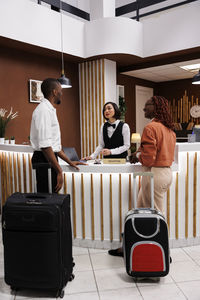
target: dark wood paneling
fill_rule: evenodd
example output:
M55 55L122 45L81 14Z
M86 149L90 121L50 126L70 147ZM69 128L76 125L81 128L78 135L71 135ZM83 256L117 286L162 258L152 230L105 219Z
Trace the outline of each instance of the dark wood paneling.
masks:
M182 80L170 81L161 83L157 83L156 86L154 93L154 94L161 95L165 97L170 101L174 100L172 98L179 99L184 95L186 89L188 97L190 98L193 95L195 99L196 97L200 98L200 85L193 85L192 83L192 79L184 79L186 80Z
M14 111L19 111L19 116L15 119L11 121L7 129L6 134L7 137L15 136L17 143L27 142L30 134L30 124L33 110L35 109L37 104L31 103L29 101L28 79L42 80L48 77L60 78L61 68L61 58L59 59L23 51L20 49L15 49L8 47L0 47L0 107L5 107L8 111L12 105ZM80 156L80 122L79 99L79 90L78 65L74 63L65 62L65 75L71 79L72 83L72 89L63 89L63 100L61 104L57 109L57 113L61 129L62 141L62 145L66 147L75 147Z

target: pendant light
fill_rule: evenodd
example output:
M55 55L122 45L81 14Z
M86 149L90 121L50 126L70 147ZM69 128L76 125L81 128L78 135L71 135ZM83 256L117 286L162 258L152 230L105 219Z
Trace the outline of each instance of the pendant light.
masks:
M63 48L63 29L62 12L62 1L60 0L60 8L61 24L61 52L62 64L62 68L61 77L57 79L60 83L63 89L64 88L70 88L72 87L71 82L69 78L65 77L64 70L64 65Z
M200 71L199 69L199 73L194 76L192 80L192 84L200 84Z

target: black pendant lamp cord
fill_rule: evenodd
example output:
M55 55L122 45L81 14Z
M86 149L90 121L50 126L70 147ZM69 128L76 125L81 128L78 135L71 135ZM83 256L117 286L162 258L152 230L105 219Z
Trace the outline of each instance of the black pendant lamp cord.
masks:
M62 70L61 75L64 75L64 63L63 48L63 26L62 11L62 1L60 0L60 9L61 19L60 17L61 23L61 51L62 65Z

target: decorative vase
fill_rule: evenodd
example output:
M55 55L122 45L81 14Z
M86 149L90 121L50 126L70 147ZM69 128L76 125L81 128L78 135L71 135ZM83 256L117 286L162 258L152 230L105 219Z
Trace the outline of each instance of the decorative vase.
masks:
M9 140L4 140L4 144L9 144Z
M15 140L10 140L10 144L14 145L15 144Z
M4 142L5 138L3 137L1 137L0 140L0 144L4 144Z

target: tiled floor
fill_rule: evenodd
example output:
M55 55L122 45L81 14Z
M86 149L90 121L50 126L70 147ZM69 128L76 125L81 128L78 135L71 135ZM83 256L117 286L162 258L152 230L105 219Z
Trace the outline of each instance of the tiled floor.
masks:
M119 300L127 300L131 299L142 300L180 300L184 299L195 300L200 300L200 246L194 246L185 248L171 249L172 262L169 275L160 279L160 281L141 280L136 282L125 273L124 263L122 258L109 256L106 250L98 250L74 247L73 252L76 265L74 271L75 275L75 279L66 286L64 299L71 300ZM44 299L53 299L50 294L30 291L18 291L16 294L11 292L9 287L4 283L3 256L3 250L1 237L0 233L0 300Z

